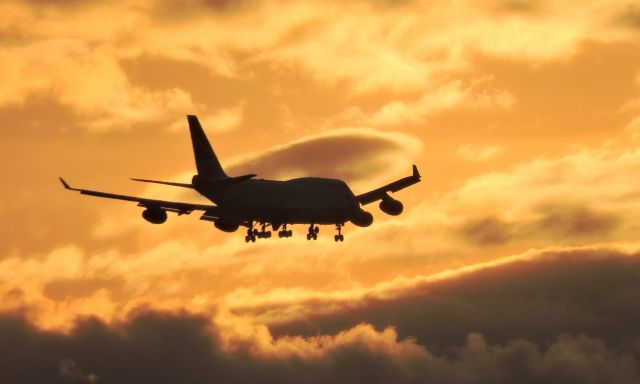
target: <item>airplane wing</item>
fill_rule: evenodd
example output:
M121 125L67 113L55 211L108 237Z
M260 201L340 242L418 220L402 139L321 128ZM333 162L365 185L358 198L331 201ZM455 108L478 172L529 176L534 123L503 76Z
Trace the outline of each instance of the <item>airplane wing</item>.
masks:
M356 197L357 201L362 205L365 205L382 199L386 196L388 192L395 192L408 187L421 181L421 176L419 173L416 165L413 165L413 173L412 175L398 180L381 187L357 196Z
M194 211L204 211L205 213L203 217L207 216L207 220L218 218L220 216L219 207L212 205L195 204L189 203L168 201L144 198L117 194L76 188L71 187L63 178L59 178L66 190L77 191L85 195L128 201L137 202L138 206L156 208L171 212L177 213L180 215L185 214L189 214Z

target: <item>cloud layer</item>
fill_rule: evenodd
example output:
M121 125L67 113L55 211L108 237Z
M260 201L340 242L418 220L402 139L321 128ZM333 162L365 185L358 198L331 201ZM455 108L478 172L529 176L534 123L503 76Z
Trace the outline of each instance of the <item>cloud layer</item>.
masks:
M3 353L10 360L0 370L3 381L7 383L44 380L52 382L138 382L150 380L161 383L187 379L195 382L215 380L249 382L279 382L295 380L309 383L346 380L350 382L420 382L435 380L444 383L475 383L497 380L538 383L549 379L570 382L633 383L639 378L640 341L634 331L640 315L635 306L640 294L634 284L640 270L640 256L609 249L550 252L416 285L392 299L367 299L356 306L325 317L307 317L303 322L277 326L275 332L291 334L274 338L264 326L254 325L232 315L219 313L213 319L184 313L137 311L125 320L108 325L96 319L83 319L67 334L40 331L20 316L0 315L0 336ZM306 338L295 335L306 327ZM364 319L376 326L360 323Z

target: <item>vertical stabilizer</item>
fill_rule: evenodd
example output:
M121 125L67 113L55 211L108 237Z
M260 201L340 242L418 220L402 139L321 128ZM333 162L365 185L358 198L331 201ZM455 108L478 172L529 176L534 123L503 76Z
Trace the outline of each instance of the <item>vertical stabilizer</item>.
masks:
M199 121L195 115L187 115L188 119L194 154L198 175L214 178L225 178L229 177L225 173L207 138Z

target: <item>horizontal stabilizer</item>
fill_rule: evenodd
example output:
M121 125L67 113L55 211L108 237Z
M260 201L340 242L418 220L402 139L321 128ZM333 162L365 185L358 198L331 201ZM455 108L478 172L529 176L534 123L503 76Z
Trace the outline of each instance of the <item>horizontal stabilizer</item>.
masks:
M200 178L199 175L194 178L194 183L199 186L216 187L223 187L239 183L253 178L257 176L256 174L249 174L235 177L229 177L222 179L214 179Z
M187 188L194 188L192 184L174 182L170 182L153 180L145 179L131 178L131 180L140 182L153 183L166 185L182 187Z

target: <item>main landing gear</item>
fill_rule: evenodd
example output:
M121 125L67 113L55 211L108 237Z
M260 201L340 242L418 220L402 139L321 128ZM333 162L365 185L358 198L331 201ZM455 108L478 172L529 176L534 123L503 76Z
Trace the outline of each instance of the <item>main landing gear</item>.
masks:
M257 237L258 237L258 230L252 227L251 227L247 229L247 234L245 237L245 242L255 242Z
M287 225L285 223L282 230L278 232L279 239L280 238L287 238L292 236L292 230L288 230L286 229Z
M257 237L258 238L270 238L271 236L271 231L267 231L266 229L268 224L264 223L261 223L261 230L259 231L252 226L247 230L247 234L245 237L245 242L255 242Z
M272 236L272 232L267 230L267 227L271 224L265 223L260 223L260 231L254 227L252 222L250 228L247 229L247 233L245 237L245 242L255 242L256 239L269 238ZM307 235L307 240L317 240L319 232L319 227L312 223L309 227ZM286 238L291 237L293 233L292 230L288 229L286 223L278 233L278 238ZM335 242L340 242L344 241L344 236L341 232L344 223L337 223L336 228L338 233L334 237ZM279 227L279 225L272 226L276 231Z
M341 232L341 229L343 224L336 224L336 228L338 232L334 237L335 242L341 241L340 242L344 241L344 237Z
M268 225L269 224L263 223L261 223L261 231L254 230L254 234L256 232L258 233L256 234L258 238L270 238L271 236L271 231L267 231L266 229Z
M315 224L311 224L309 227L309 228L307 236L307 240L312 240L310 239L316 240L319 232L319 227L314 225Z

